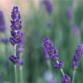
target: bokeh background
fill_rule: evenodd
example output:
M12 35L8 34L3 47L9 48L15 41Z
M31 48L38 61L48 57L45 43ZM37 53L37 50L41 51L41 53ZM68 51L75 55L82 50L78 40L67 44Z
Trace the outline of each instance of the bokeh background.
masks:
M50 61L45 58L45 54L42 45L43 38L48 36L49 38L53 40L54 43L57 47L60 53L60 56L63 61L64 59L65 65L64 70L68 75L72 76L72 68L71 66L72 62L72 58L74 54L75 50L79 44L83 42L83 0L47 0L50 1L51 7L52 7L50 13L46 8L45 4L42 3L43 0L0 0L0 10L3 11L5 19L6 25L6 33L0 33L0 38L9 38L10 36L10 28L11 22L10 24L11 17L11 13L13 6L18 6L20 10L22 18L22 21L23 29L25 33L25 37L26 41L25 46L25 50L23 54L24 65L23 66L23 75L24 83L51 83L51 80L57 81L54 83L61 83L62 79L62 78L61 72L54 68ZM0 43L0 83L15 83L14 80L14 73L13 64L10 62L8 57L12 54L13 50L13 49L10 43L3 44L5 43L1 42ZM79 67L77 70L75 79L75 83L83 83L83 60L81 60L80 63Z

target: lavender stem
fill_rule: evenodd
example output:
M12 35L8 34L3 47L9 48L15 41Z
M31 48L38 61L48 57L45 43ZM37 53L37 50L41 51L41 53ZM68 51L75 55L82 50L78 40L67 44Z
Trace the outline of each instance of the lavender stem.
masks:
M18 83L18 76L17 73L18 75L17 70L17 65L15 63L14 67L15 75L15 83ZM16 46L15 44L14 50L14 54L16 57Z
M50 70L52 70L51 62L52 61L48 60L46 62Z
M73 71L72 79L72 83L74 83L75 78L76 70Z
M64 72L63 68L61 68L60 71L63 76L64 76L65 73ZM58 59L56 62L59 63Z
M15 75L15 83L18 83L18 79L17 72L17 67L15 63L14 67Z
M20 63L19 67L19 71L20 75L19 73L20 77L19 75L20 79L20 83L24 83L23 76L23 65L19 62ZM20 58L19 56L19 60L22 60L22 54L19 54Z
M63 76L64 76L65 73L64 72L62 68L60 70Z
M20 65L19 69L20 71L20 83L24 83L23 80L23 66Z

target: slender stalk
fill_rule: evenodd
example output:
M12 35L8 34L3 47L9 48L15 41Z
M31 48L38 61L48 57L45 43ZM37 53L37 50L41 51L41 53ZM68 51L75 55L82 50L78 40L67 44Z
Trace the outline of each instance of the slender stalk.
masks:
M19 76L19 83L24 83L23 74L23 64L22 57L23 59L22 54L24 53L18 53L18 49L17 52L17 56L19 56L18 66Z
M72 83L74 83L75 78L76 70L73 71L72 79Z
M19 75L20 79L20 83L24 83L23 78L23 66L20 62L19 68L20 76ZM22 55L23 54L19 53L19 60L22 60Z
M15 83L18 83L18 79L17 72L17 67L15 63L14 68L15 73L14 71L15 75Z
M17 69L17 65L15 63L14 67L15 75L15 83L18 83L18 76ZM16 56L16 46L15 44L14 51L14 56Z
M63 69L60 69L61 72L64 77L64 75L65 74L63 70Z
M19 68L20 72L20 83L24 83L23 78L23 66L21 64Z
M47 60L46 62L48 66L48 67L52 72L52 68L50 60Z

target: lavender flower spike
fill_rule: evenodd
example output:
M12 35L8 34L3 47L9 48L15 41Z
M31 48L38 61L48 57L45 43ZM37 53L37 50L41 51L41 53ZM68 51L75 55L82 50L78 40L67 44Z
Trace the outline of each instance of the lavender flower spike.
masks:
M45 38L43 42L43 44L44 50L46 54L46 58L48 58L58 60L59 58L58 50L54 47L53 43L49 38Z
M71 78L66 74L63 76L62 83L72 83L71 80Z
M51 1L49 0L43 0L43 4L44 4L46 9L49 15L50 14L53 12L53 5Z
M78 67L81 57L83 54L83 44L80 44L76 50L75 54L72 61L72 66L75 71Z
M0 11L0 32L5 32L6 28L5 23L4 16L2 11Z
M24 33L21 31L22 27L21 17L19 9L17 6L14 6L11 14L11 19L12 17L11 24L11 34L10 41L13 46L16 46L16 55L14 55L18 58L19 58L18 60L20 61L16 61L18 62L23 60L20 60L20 56L20 52L23 52L24 46L23 48L24 40ZM19 54L18 52L19 50Z
M22 54L24 47L24 33L22 31L22 27L21 16L19 10L20 9L16 6L14 6L11 14L11 19L12 17L11 24L11 32L10 43L13 45L14 49L14 56L10 56L9 58L11 62L15 63L14 67L15 73L15 83L18 83L18 79L17 76L18 76L17 73L17 65L19 65L20 76L19 74L20 78L20 82L19 83L24 83L23 80L23 70L22 72L23 67L23 63Z

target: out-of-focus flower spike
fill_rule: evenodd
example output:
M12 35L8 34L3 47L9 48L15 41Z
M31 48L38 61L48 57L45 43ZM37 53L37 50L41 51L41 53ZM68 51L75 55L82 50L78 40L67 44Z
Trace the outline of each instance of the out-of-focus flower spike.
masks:
M4 16L2 11L0 11L0 32L5 32L6 28Z
M53 10L53 5L51 1L52 0L43 0L43 4L45 5L46 11L49 13L47 14L52 14Z
M72 62L72 66L74 70L78 68L80 60L83 54L83 44L80 44L77 48L74 55Z
M71 21L73 17L73 14L72 7L68 7L67 12L67 17L69 21Z

